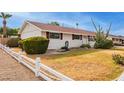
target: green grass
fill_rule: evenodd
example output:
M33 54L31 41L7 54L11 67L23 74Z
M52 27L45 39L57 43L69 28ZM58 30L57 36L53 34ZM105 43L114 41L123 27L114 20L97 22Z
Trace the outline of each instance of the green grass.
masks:
M78 56L88 54L97 52L101 51L98 49L75 49L71 50L63 54L56 54L50 55L51 56L47 58L51 59L56 59L60 58L69 57Z

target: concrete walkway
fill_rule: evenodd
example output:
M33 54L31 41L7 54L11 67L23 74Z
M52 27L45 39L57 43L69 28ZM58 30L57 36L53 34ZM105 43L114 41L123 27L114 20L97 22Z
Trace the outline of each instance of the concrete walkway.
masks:
M36 78L33 72L31 71L27 68L21 64L20 64L14 59L2 50L0 48L0 81L6 81L4 80L11 81L9 80L16 81L33 81L44 80L42 79Z

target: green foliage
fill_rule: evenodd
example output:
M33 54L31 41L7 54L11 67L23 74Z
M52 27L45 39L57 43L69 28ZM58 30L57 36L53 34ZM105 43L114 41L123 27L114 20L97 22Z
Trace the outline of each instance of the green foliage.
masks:
M19 28L9 28L7 31L7 36L17 36L18 34Z
M26 53L31 54L41 54L45 53L48 47L49 41L49 40L43 37L30 37L32 38L28 38L24 40L23 41L23 47Z
M91 48L90 44L83 44L79 47L84 48Z
M96 35L95 40L96 41L94 45L94 48L97 48L108 49L112 47L113 47L113 43L112 40L108 40L107 38L108 38L111 27L111 23L108 29L106 30L106 34L105 32L101 26L99 24L98 28L92 19L91 19L94 27L96 31Z
M6 32L7 36L17 36L18 34L19 28L8 28L7 26L6 30L7 28L7 34ZM0 27L0 34L3 34L3 29L4 28Z
M118 54L113 54L112 57L114 61L116 64L120 64L124 65L124 57Z
M1 18L3 19L3 37L7 37L7 33L6 26L7 22L6 19L11 18L9 17L13 16L7 13L1 12L0 17Z
M59 23L55 21L56 22L52 22L49 24L59 26L61 25Z
M3 34L3 30L1 26L0 29L0 34Z
M4 13L5 12L1 12L0 17L4 19L10 18L12 15Z
M18 44L19 38L11 38L7 41L6 45L9 47L18 47Z
M22 49L23 50L24 49L23 46L23 41L25 40L19 40L18 43L18 47Z
M99 49L97 48L105 49L109 49L113 47L113 43L112 40L107 40L106 38L106 40L98 42L95 42L94 47L94 48Z
M64 46L60 48L63 49L66 51L69 51L69 48L67 46Z

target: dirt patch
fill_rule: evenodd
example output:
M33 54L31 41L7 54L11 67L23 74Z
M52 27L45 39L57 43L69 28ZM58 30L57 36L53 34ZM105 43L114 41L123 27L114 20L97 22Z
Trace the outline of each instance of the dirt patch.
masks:
M73 71L64 71L64 68L63 71L65 72L69 72L65 74L67 74L71 76L72 76L73 79L78 80L92 80L90 81L95 80L105 80L107 77L108 76L114 71L114 69L110 69L110 67L106 66L106 65L93 62L82 62L84 63L80 63L73 65L68 65L73 68L71 70ZM79 74L80 73L82 74Z

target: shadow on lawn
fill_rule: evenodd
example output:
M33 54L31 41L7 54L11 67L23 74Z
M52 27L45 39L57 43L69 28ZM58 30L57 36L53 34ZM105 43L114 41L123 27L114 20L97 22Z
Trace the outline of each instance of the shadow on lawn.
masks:
M70 57L82 55L93 53L98 52L103 50L97 49L73 49L75 50L71 50L67 52L66 52L63 54L58 54L46 55L44 56L43 54L42 58L53 59L63 58L66 57Z
M110 50L113 50L124 51L124 49L120 48L113 48Z

